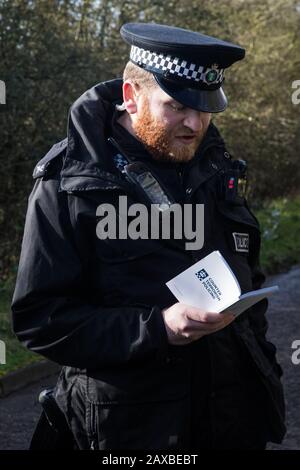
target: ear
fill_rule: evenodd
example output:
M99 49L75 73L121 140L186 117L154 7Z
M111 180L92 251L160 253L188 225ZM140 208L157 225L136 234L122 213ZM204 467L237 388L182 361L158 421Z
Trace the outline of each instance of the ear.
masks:
M130 81L125 81L123 84L123 100L126 109L129 114L134 114L137 112L138 90L138 85L134 84Z

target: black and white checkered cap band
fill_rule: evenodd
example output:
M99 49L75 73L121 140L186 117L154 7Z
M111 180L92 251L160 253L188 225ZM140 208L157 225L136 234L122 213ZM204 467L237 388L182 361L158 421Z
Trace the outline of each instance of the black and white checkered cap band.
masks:
M223 82L224 69L219 69L217 65L213 65L210 67L206 67L189 62L180 58L170 56L170 55L157 54L148 50L143 49L136 46L131 47L130 57L131 61L144 68L153 72L159 72L157 73L168 72L169 77L172 74L177 77L190 80L208 85L216 85Z

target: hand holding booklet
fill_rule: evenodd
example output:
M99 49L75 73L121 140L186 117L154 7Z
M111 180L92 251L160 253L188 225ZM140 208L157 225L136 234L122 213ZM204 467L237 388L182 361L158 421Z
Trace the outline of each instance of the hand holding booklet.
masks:
M223 313L227 311L237 316L264 298L268 297L279 289L277 285L241 294L241 289L237 279L230 267L219 251L214 251L166 283L166 284L178 301L185 304L200 308L208 312L214 312Z

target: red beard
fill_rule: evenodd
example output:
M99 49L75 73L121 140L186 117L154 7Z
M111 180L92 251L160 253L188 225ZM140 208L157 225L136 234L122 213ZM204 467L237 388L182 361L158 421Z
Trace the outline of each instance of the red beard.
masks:
M201 142L205 133L202 133L189 144L180 143L180 141L175 140L174 130L167 129L163 123L159 121L151 114L148 98L145 98L142 106L141 115L136 122L132 124L134 130L136 135L145 146L154 159L161 160L179 162L186 162L190 160L194 157L196 150ZM176 131L176 135L188 135L191 133L190 129L184 127Z

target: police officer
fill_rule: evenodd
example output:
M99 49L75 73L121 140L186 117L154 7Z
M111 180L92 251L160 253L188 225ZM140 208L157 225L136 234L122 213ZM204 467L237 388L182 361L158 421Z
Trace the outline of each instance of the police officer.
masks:
M259 268L260 237L258 223L238 189L238 183L244 175L244 163L232 160L218 131L211 121L211 114L226 110L227 101L222 87L225 69L244 57L244 49L236 45L192 31L158 24L128 23L121 28L121 36L132 47L123 78L98 84L83 94L71 107L67 139L55 145L37 165L33 174L35 184L29 199L22 249L12 308L14 331L25 346L64 366L54 392L56 400L80 449L263 449L268 441L281 442L285 432L283 392L280 379L282 372L275 356L275 348L266 338L267 324L265 316L267 301L263 300L237 318L178 303L164 283L214 250L220 251L236 275L243 292L259 288L265 279ZM103 207L114 206L118 222L125 220L119 205L120 196L126 196L128 203L158 204L160 210L171 204L204 204L204 246L187 251L184 239L171 235L169 239L99 236L97 225L103 214Z

